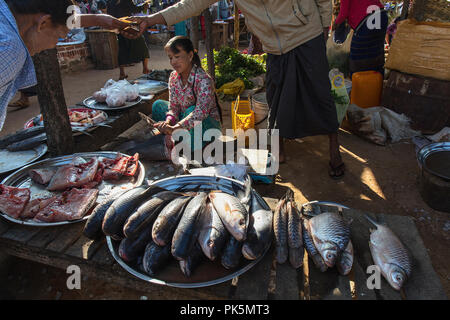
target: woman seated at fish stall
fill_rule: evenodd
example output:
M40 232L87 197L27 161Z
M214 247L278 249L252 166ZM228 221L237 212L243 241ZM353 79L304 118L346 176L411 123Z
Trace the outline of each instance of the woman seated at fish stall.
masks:
M169 80L169 101L159 100L155 101L152 107L152 119L158 122L153 126L164 134L171 135L176 129L185 129L189 131L191 138L191 151L199 148L194 144L194 140L201 141L202 148L206 143L203 140L203 133L209 129L217 129L221 130L221 119L220 106L218 105L214 90L215 86L213 80L201 66L201 62L198 53L194 49L193 44L189 38L182 36L177 36L169 40L165 47L165 50L170 60L170 63L174 70L171 74ZM201 123L202 127L202 137L194 136L194 127Z

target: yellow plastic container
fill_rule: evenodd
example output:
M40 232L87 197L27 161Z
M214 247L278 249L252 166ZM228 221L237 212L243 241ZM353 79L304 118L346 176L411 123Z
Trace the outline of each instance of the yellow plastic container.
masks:
M238 98L237 100L232 102L231 107L232 129L235 131L241 128L244 132L249 129L254 129L255 121L255 117L254 112L251 108L249 100L241 100Z
M352 75L351 104L355 104L362 108L367 108L371 107L380 106L381 102L382 91L383 83L383 78L382 74L376 71L364 71L362 72L357 72Z

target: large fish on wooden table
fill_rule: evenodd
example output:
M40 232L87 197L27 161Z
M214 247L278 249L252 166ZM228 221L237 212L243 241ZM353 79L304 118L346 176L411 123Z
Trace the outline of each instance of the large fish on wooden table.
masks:
M350 226L339 213L331 212L324 212L314 217L309 220L309 229L315 246L322 257L325 264L329 267L334 267L338 258L346 248L350 239Z
M380 268L381 272L390 285L396 290L400 290L406 281L410 277L412 270L412 261L408 251L398 237L393 233L391 229L376 222L366 215L366 217L370 222L376 226L376 230L371 230L369 246L374 262Z
M236 240L241 242L245 240L247 235L247 230L249 222L249 216L248 211L245 207L243 203L236 197L226 193L222 192L212 192L209 194L209 198L222 221L225 227Z
M249 260L254 260L258 258L263 254L265 249L269 246L272 240L273 228L273 214L271 210L264 207L260 204L258 199L256 196L252 196L250 210L250 217L246 240L244 242L242 249L242 253L245 258Z

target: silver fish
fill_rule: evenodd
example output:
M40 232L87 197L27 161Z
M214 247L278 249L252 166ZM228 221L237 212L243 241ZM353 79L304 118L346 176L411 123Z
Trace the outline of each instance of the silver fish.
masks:
M152 228L152 237L154 242L160 246L165 246L170 242L183 213L183 211L187 204L192 198L188 196L184 196L175 199L162 209L155 221Z
M300 213L292 201L287 202L287 211L288 219L287 223L288 231L288 240L289 256L289 260L292 266L297 269L303 265L304 250L303 246L302 227Z
M232 236L237 240L241 242L245 240L246 238L249 221L249 215L247 210L244 206L239 199L229 194L222 192L211 192L208 196L221 219L223 223Z
M312 238L315 245L322 257L325 263L329 267L334 267L337 259L347 246L350 239L350 228L339 213L331 212L326 212L314 217L309 220L310 229Z
M365 217L378 228L375 230L371 231L369 245L372 257L376 265L380 268L381 272L390 285L396 290L400 290L406 280L410 277L412 269L412 263L411 258L406 248L395 234L389 228L378 223L372 220L369 216Z
M312 260L317 268L322 272L325 272L328 268L324 261L322 257L315 246L309 229L309 221L305 219L303 222L302 235L303 233L303 242L304 246L307 251L309 256Z
M201 215L199 224L200 228L200 232L198 238L198 242L204 254L213 262L220 253L226 242L228 238L229 234L222 222L214 207L211 202L208 202L205 209Z
M229 237L222 254L221 260L222 266L223 266L227 269L233 269L239 266L240 261L242 254L242 249L243 243L238 241L233 237Z
M179 261L180 270L186 277L190 277L196 268L202 261L204 257L202 250L199 246L197 242L193 248L188 255L187 258Z
M346 248L339 258L336 263L336 266L338 270L341 275L348 275L352 269L354 257L353 246L351 240L350 240Z
M251 202L249 225L247 233L247 238L244 243L242 249L242 253L247 260L254 260L260 257L263 253L265 249L270 243L272 240L273 214L271 210L263 207L259 202L257 197L253 196Z
M171 250L173 256L178 260L185 260L192 249L198 236L198 221L200 216L206 205L207 193L201 192L190 201L189 201L179 222L173 236Z
M279 264L285 263L288 257L287 230L287 220L286 199L282 198L278 203L275 209L273 220L273 226L275 239L276 251L276 259Z

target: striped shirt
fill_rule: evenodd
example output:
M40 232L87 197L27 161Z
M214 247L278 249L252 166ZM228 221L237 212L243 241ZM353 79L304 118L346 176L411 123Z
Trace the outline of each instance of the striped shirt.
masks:
M33 62L28 50L20 36L18 27L14 17L4 0L0 0L0 131L4 124L6 116L8 104L18 90L33 86L37 83Z

